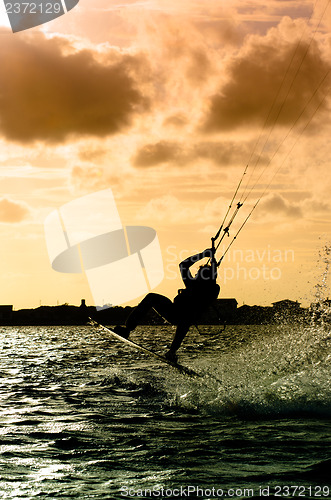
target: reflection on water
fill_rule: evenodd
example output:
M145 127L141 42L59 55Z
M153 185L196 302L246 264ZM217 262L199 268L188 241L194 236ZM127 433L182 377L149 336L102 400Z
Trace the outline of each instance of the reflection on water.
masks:
M192 329L181 351L181 362L211 376L195 379L182 375L172 368L129 348L94 328L87 327L2 327L0 334L0 392L1 498L122 498L120 488L172 488L193 485L204 487L252 487L258 496L259 486L292 483L304 485L327 484L330 401L329 371L330 365L330 330L325 327L265 327L232 326L217 336L217 327L201 327L202 336ZM173 334L171 327L142 327L133 335L133 340L146 343L148 347L163 353Z

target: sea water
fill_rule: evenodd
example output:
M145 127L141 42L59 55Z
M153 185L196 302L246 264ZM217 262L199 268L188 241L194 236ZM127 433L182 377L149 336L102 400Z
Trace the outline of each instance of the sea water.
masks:
M192 328L179 352L180 362L202 373L202 377L192 378L114 339L105 332L91 326L71 327L0 327L0 498L26 499L43 498L57 499L190 498L331 498L330 481L330 325L284 325L228 326L224 332L214 326ZM138 327L131 339L160 353L164 352L174 333L170 326Z

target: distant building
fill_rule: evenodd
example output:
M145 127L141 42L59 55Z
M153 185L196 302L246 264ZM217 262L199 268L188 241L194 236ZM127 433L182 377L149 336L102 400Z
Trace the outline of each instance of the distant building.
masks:
M235 319L237 324L256 324L254 325L266 324L272 321L274 316L275 311L272 307L264 306L259 306L255 305L253 306L243 305L238 308Z
M287 310L294 311L299 311L300 309L300 305L301 305L298 301L294 301L287 299L279 301L273 302L272 305L275 311L283 311Z
M11 321L13 313L13 306L11 305L0 305L0 321Z
M216 300L216 304L223 309L228 311L229 312L234 313L236 312L238 303L236 299L234 298L221 298Z

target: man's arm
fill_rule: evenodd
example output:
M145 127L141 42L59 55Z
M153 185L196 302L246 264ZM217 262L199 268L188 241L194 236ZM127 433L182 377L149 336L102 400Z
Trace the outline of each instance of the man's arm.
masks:
M190 267L200 260L206 257L211 258L212 263L212 267L213 266L217 263L214 257L214 253L212 249L207 249L202 252L194 255L182 261L179 265L181 275L184 283L185 283L187 279L193 279L193 277L189 269ZM215 264L213 264L214 260ZM216 265L215 268L216 270ZM216 272L215 275L216 277Z
M212 275L214 278L216 282L217 276L217 262L215 256L215 249L213 248L210 249L211 254L210 256L212 272Z

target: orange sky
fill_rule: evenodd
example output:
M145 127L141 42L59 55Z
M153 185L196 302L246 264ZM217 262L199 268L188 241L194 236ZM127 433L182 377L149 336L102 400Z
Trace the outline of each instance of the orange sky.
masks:
M331 176L330 122L331 10L328 0L307 1L283 0L261 1L148 0L144 1L80 0L78 6L64 16L41 27L12 34L2 4L0 12L0 160L1 302L19 308L67 302L78 305L83 296L90 305L93 300L84 275L56 273L50 266L43 231L44 219L52 210L73 199L109 187L113 190L123 225L147 225L157 230L163 254L165 278L155 291L172 297L181 285L176 267L180 259L208 247L222 220L246 165L248 169L241 188L248 196L224 243L228 244L258 198L266 193L220 266L219 280L223 297L236 297L239 303L268 305L273 301L288 298L307 304L313 300L314 287L324 265L318 255L329 241Z

